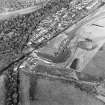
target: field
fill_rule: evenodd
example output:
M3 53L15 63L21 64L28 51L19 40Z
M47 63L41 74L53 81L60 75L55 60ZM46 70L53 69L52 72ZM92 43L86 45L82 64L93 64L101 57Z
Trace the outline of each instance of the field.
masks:
M5 12L19 10L25 8L32 7L36 5L43 5L43 3L50 1L48 0L0 0L0 13Z
M105 45L102 47L104 48L99 51L98 52L95 56L89 63L83 71L83 72L96 76L104 76L105 78Z
M69 84L62 83L58 81L41 80L38 80L37 91L35 97L36 95L35 100L36 101L31 101L31 104L29 105L103 105L102 103L91 96L85 93L86 92L81 92L80 90Z
M64 5L64 1L62 0L63 1L60 5L60 1L59 3L54 3L46 5L46 7L37 10L37 11L26 14L12 18L11 18L7 20L0 21L0 31L1 29L0 36L0 74L1 72L0 78L0 105L19 105L17 101L22 101L22 105L104 105L103 103L88 93L87 90L89 91L90 87L86 87L86 85L83 85L84 87L75 81L80 81L74 79L74 84L68 83L63 81L63 82L56 80L50 80L47 78L41 79L37 79L35 74L34 73L37 73L39 69L39 71L48 76L46 71L48 71L50 75L51 74L56 75L56 74L60 77L62 76L59 72L59 70L54 68L52 69L42 66L42 69L41 67L36 69L36 64L37 60L36 60L34 55L33 54L34 64L35 66L32 65L31 61L32 59L31 58L29 62L25 59L24 58L29 54L27 49L28 47L32 47L36 49L38 49L40 44L38 44L35 38L35 44L33 40L33 45L37 45L35 46L27 46L27 44L30 40L30 36L33 39L34 34L36 35L37 30L39 26L44 25L40 22L46 18L47 20L47 15L52 16L52 17L50 19L54 20L53 23L55 22L56 24L56 19L52 18L54 15L57 10L64 10L60 8L66 7ZM86 67L82 72L87 73L96 77L100 76L105 77L105 68L104 64L105 60L105 48L103 47L96 55ZM1 7L1 12L12 11L13 11L29 7L40 4L41 3L46 2L46 0L7 0L2 1L3 0L0 1ZM60 36L59 41L57 39L52 41L49 46L44 49L46 54L46 52L52 55L57 51L63 52L57 57L57 62L53 55L52 57L52 61L56 63L62 62L62 58L66 58L66 54L67 55L71 54L66 53L61 46L61 51L58 49L60 45L59 43L63 40ZM22 71L23 69L17 67L23 62L24 59L27 64L26 66L22 65L25 72L27 69L29 75L28 76ZM54 33L57 33L57 28L60 24L58 26L55 24L50 28L54 30L49 30L50 34L54 35ZM66 69L64 69L65 72L60 71L66 76L64 77L70 80L72 74L66 72ZM85 10L83 11L79 12L78 11L77 16L81 16L79 14L83 12L83 18L86 14L85 15ZM80 19L82 19L81 18L74 16L74 21ZM33 75L30 72L32 67L34 67ZM69 22L68 18L64 18L66 15L62 17L65 21L66 24L66 19L68 19L67 22ZM6 77L5 82L3 76L2 72L1 71L6 75ZM43 33L40 35L44 36L45 40L47 39L43 34L44 33L40 32L38 33ZM64 49L68 48L63 42ZM28 54L24 53L24 51L25 47L26 49ZM79 88L77 88L77 87L73 85L76 84L77 83ZM62 25L61 29L67 25ZM2 100L7 103L6 104L2 103ZM29 64L30 68L27 67L28 63ZM51 27L54 24L50 23ZM64 38L67 36L61 36ZM58 71L58 72L54 72L54 70ZM43 29L44 26L40 28ZM92 90L94 89L92 86ZM29 58L31 55L28 56ZM38 65L41 65L41 61L40 64ZM84 90L82 89L87 88ZM50 27L49 24L48 27ZM72 18L72 13L71 16ZM71 34L73 33L68 33ZM54 47L53 45L54 42ZM42 51L43 53L43 48Z

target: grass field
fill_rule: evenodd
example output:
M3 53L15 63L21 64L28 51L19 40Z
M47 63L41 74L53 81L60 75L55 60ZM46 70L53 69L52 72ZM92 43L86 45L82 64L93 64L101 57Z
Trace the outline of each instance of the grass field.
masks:
M104 76L105 78L105 44L103 48L103 49L96 54L95 56L89 63L85 68L83 71L84 72L92 75L99 76Z
M36 98L35 96L36 100L35 101L31 101L31 104L29 105L105 105L91 96L87 94L84 92L82 92L78 89L77 89L73 86L69 84L65 84L58 81L40 80L42 79L38 80L37 90L36 94Z

